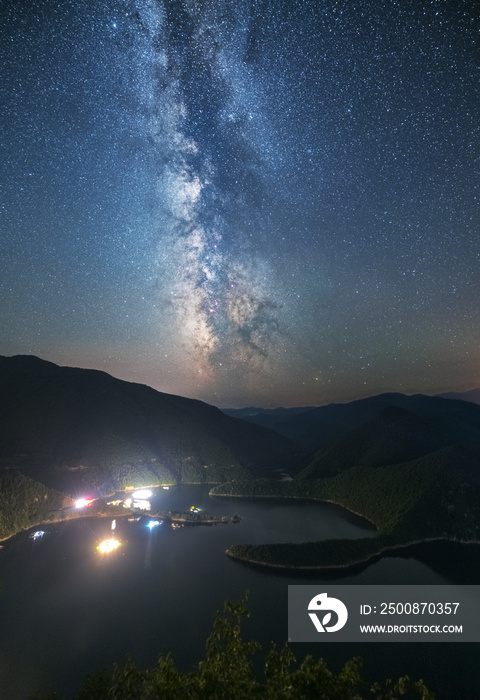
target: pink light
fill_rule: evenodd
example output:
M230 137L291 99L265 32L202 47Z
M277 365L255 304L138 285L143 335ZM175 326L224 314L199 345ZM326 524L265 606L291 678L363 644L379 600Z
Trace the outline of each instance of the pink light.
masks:
M82 499L77 499L75 503L76 508L80 509L86 507L91 503L92 503L94 499L90 499L80 498Z

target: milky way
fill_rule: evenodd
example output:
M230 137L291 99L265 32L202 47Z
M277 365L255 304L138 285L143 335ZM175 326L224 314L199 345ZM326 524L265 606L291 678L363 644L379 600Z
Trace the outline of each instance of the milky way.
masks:
M478 111L477 37L473 5L468 2L284 2L272 0L253 2L123 1L53 3L11 2L1 8L2 106L2 201L1 354L32 353L60 363L102 368L120 377L221 405L319 404L392 390L430 393L479 386L479 282L480 242L474 165L479 152L475 130Z
M255 77L245 64L244 37L248 27L248 9L239 5L234 13L226 4L209 2L170 5L143 5L137 7L136 16L142 31L137 32L136 66L142 87L138 97L150 116L143 127L152 144L160 168L157 178L158 201L162 214L158 227L159 245L159 265L166 277L162 290L172 308L174 328L187 360L203 378L221 375L223 366L247 377L253 371L264 370L278 325L275 316L276 304L265 281L274 275L263 258L260 265L256 260L257 248L248 242L249 236L262 237L264 225L260 211L265 169L264 144L257 139L249 124L254 118L249 101L257 89Z

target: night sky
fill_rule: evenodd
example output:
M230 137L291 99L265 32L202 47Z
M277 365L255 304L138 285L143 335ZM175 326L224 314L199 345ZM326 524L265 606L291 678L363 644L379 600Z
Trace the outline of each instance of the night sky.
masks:
M1 4L1 160L0 355L34 354L58 364L102 369L118 377L221 406L319 405L391 391L432 393L480 387L480 245L476 164L478 160L478 42L475 3L462 1L374 0L234 0L132 0L12 0Z

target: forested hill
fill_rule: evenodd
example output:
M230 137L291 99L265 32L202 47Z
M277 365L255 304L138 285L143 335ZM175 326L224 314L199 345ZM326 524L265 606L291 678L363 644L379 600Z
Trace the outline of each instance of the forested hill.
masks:
M235 558L257 564L290 568L330 568L351 566L373 559L392 549L431 539L440 539L478 543L480 535L480 514L478 505L480 496L480 459L465 448L451 446L412 461L383 467L355 466L329 478L315 479L298 479L282 482L259 478L250 482L223 484L211 490L214 495L298 498L310 498L332 501L368 518L379 529L376 537L340 540L325 540L300 544L240 544L230 547L227 553Z
M349 404L329 406L297 415L290 420L290 432L294 435L293 427L313 444L316 438L323 444L308 456L292 481L280 482L266 479L219 486L211 492L224 495L313 498L330 500L366 517L378 527L378 537L358 540L328 541L298 545L238 545L227 550L231 556L254 563L273 566L317 568L354 565L378 556L392 548L430 539L450 539L478 543L480 534L480 406L464 401L419 395L385 394Z
M410 397L403 397L403 405L395 404L381 408L374 416L336 437L310 455L304 463L299 476L310 478L320 478L342 472L354 466L378 467L402 463L428 455L450 446L462 446L480 457L480 406L469 403L419 395Z
M363 399L341 404L331 404L315 408L280 409L265 411L258 409L245 409L246 412L229 410L229 415L236 415L252 423L263 423L299 444L309 453L333 446L336 440L340 445L349 434L348 443L359 440L365 442L369 431L371 438L377 439L385 431L394 442L403 454L394 455L395 447L391 445L392 463L404 461L451 444L470 444L480 449L480 406L465 400L451 400L455 396L449 395L449 399L419 394L410 396L399 393L385 393ZM417 445L422 441L421 432L425 437L425 449L407 455L402 445L403 435L411 432L410 440L417 440ZM475 390L466 394L476 396ZM354 466L351 460L349 466Z
M73 500L55 490L46 487L42 484L13 470L4 469L0 471L0 540L7 538L19 531L55 518L59 510L72 505Z
M13 467L47 484L68 492L85 486L96 487L99 492L126 486L180 481L197 482L215 482L261 474L297 461L302 451L294 443L272 431L225 415L218 409L203 402L158 392L146 386L118 380L103 372L59 366L32 356L0 357L0 460L0 466Z

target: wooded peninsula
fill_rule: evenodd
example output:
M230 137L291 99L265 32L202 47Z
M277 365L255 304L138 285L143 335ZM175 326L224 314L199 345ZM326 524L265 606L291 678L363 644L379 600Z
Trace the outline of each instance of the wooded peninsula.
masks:
M257 545L237 544L227 550L227 555L238 560L261 566L295 569L316 569L349 568L381 556L389 551L431 540L451 540L461 542L478 543L480 538L479 485L465 479L465 464L460 460L458 451L447 449L404 464L380 468L355 467L330 478L283 481L260 479L222 484L211 489L210 494L215 496L258 497L319 500L333 502L367 519L377 527L377 536L358 539L339 539L297 544L290 543Z

